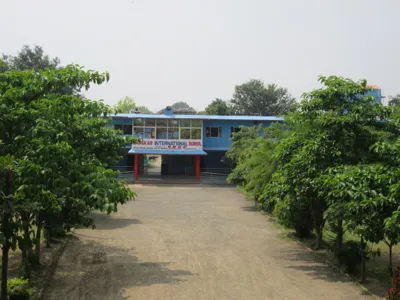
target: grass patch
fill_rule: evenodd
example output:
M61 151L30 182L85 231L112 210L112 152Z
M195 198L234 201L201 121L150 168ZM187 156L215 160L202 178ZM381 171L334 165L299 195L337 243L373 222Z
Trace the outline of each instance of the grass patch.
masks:
M368 244L369 249L380 252L380 256L370 257L366 264L367 270L367 279L363 286L367 292L377 295L385 296L391 285L391 277L388 270L389 258L389 251L387 245L383 242L376 244ZM337 258L334 253L336 246L336 235L326 227L323 234L323 242L322 249L314 250L315 242L315 238L313 237L300 239L294 237L290 230L284 229L280 237L286 239L296 240L303 246L312 250L316 257L336 267L344 273L344 266L340 265ZM400 263L399 257L400 255L400 246L395 246L393 249L393 268L395 269ZM345 233L343 239L344 244L347 242L359 242L359 238L349 233ZM354 281L358 281L358 278L352 277Z

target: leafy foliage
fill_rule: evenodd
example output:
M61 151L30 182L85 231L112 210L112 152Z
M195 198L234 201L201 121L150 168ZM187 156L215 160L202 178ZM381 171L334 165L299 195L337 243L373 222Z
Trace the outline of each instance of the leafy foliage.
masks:
M149 114L153 113L146 107L144 106L137 106L135 100L131 97L127 97L120 99L117 103L113 108L115 113L129 113L133 110L137 109L140 113Z
M232 110L228 103L221 99L217 98L214 100L206 107L204 112L202 113L209 115L230 115L232 112Z
M29 265L32 261L33 245L40 248L40 229L35 236L31 226L45 227L47 234L46 238L49 243L51 233L57 228L66 230L79 225L87 226L94 225L89 213L94 210L110 213L117 211L117 206L131 199L135 196L126 185L117 179L117 173L108 167L120 159L120 148L136 141L117 134L108 126L111 109L103 103L83 99L74 93L67 93L64 89L70 87L74 89L89 88L91 84L100 84L109 78L108 73L101 74L94 71L84 71L80 66L70 65L64 68L36 71L8 71L0 74L0 108L3 114L0 120L0 178L1 190L0 197L2 201L8 200L12 207L10 211L3 210L3 214L9 222L1 227L3 256L8 254L8 248L15 249L17 245L22 251L22 277L30 277ZM12 183L9 179L12 171ZM41 253L35 250L36 255Z
M2 56L3 66L0 66L0 71L13 70L19 70L21 71L26 70L30 70L39 71L48 68L52 69L56 69L60 64L60 60L58 57L50 58L49 55L44 54L43 48L37 45L33 46L32 49L29 45L24 45L19 53L15 56L3 54Z
M375 104L372 97L365 96L369 89L365 80L357 82L342 77L319 77L323 87L303 95L303 100L285 119L286 129L279 135L270 135L273 140L243 134L234 137L232 149L227 155L237 164L229 178L231 182L242 185L243 189L258 201L260 207L269 212L273 212L279 222L294 229L299 237L305 237L315 233L315 248L322 248L322 233L326 223L337 232L337 257L353 272L355 266L346 264L350 256L353 263L359 261L361 280L365 278L365 263L371 253L368 244L384 241L390 249L389 272L392 268L391 248L400 241L400 214L399 210L400 182L399 172L400 160L400 129L399 114L396 108ZM346 230L359 237L356 248L360 256L354 257L354 245L343 244L343 235Z
M287 112L291 110L296 100L291 96L286 88L279 87L274 84L268 84L267 86L260 80L253 79L240 85L235 86L235 90L232 100L231 98L232 110L235 115L252 115L273 116L286 114Z
M400 94L398 94L394 96L389 96L389 106L398 106L400 103Z

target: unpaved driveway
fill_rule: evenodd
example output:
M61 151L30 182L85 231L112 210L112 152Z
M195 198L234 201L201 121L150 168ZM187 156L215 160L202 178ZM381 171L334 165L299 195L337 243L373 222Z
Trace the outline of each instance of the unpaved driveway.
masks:
M83 229L77 231L76 238L67 246L52 280L46 290L44 299L59 300L63 299L110 300L128 299L145 300L208 300L217 299L230 300L260 300L277 299L310 300L333 299L354 300L371 298L361 294L360 288L350 283L327 267L313 261L312 254L293 242L282 240L277 237L278 232L262 214L250 208L251 204L232 188L194 186L176 187L132 186L138 195L137 200L121 207L119 212L111 216L97 215L97 230Z

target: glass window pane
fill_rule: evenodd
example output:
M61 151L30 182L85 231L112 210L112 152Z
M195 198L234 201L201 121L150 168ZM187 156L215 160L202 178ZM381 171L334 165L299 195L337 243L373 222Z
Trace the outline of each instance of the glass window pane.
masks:
M143 138L144 134L143 136L143 128L141 127L134 127L133 130L133 134L134 136L139 138Z
M133 124L137 126L144 126L144 119L138 118L134 118L133 120Z
M190 127L190 120L180 120L180 127Z
M180 130L180 139L190 139L190 129L182 128Z
M146 127L145 129L144 127L145 137L147 139L154 139L155 137L155 132L156 132L154 127Z
M191 127L202 127L202 120L191 120Z
M220 127L210 127L206 129L209 129L209 137L218 137L222 136L220 134L221 132Z
M168 139L179 139L179 128L169 128L168 133Z
M167 127L167 119L157 119L157 127Z
M123 128L122 130L123 125L119 124L114 124L114 129L117 130L121 130L122 132Z
M132 135L132 125L123 125L123 133L126 135Z
M151 127L155 127L156 121L155 119L145 119L145 126Z
M199 128L192 128L191 131L191 139L201 139L201 129Z
M179 121L177 120L168 120L168 127L179 127Z
M168 135L168 133L167 128L157 128L156 135L157 139L167 139Z

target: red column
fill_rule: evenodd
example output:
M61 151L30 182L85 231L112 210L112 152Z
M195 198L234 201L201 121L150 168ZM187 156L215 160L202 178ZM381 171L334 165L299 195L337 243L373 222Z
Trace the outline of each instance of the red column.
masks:
M139 154L134 154L135 158L134 156L134 177L135 181L137 181L139 177L139 168L140 170L139 161Z
M198 154L195 158L195 166L196 180L200 180L200 157Z

